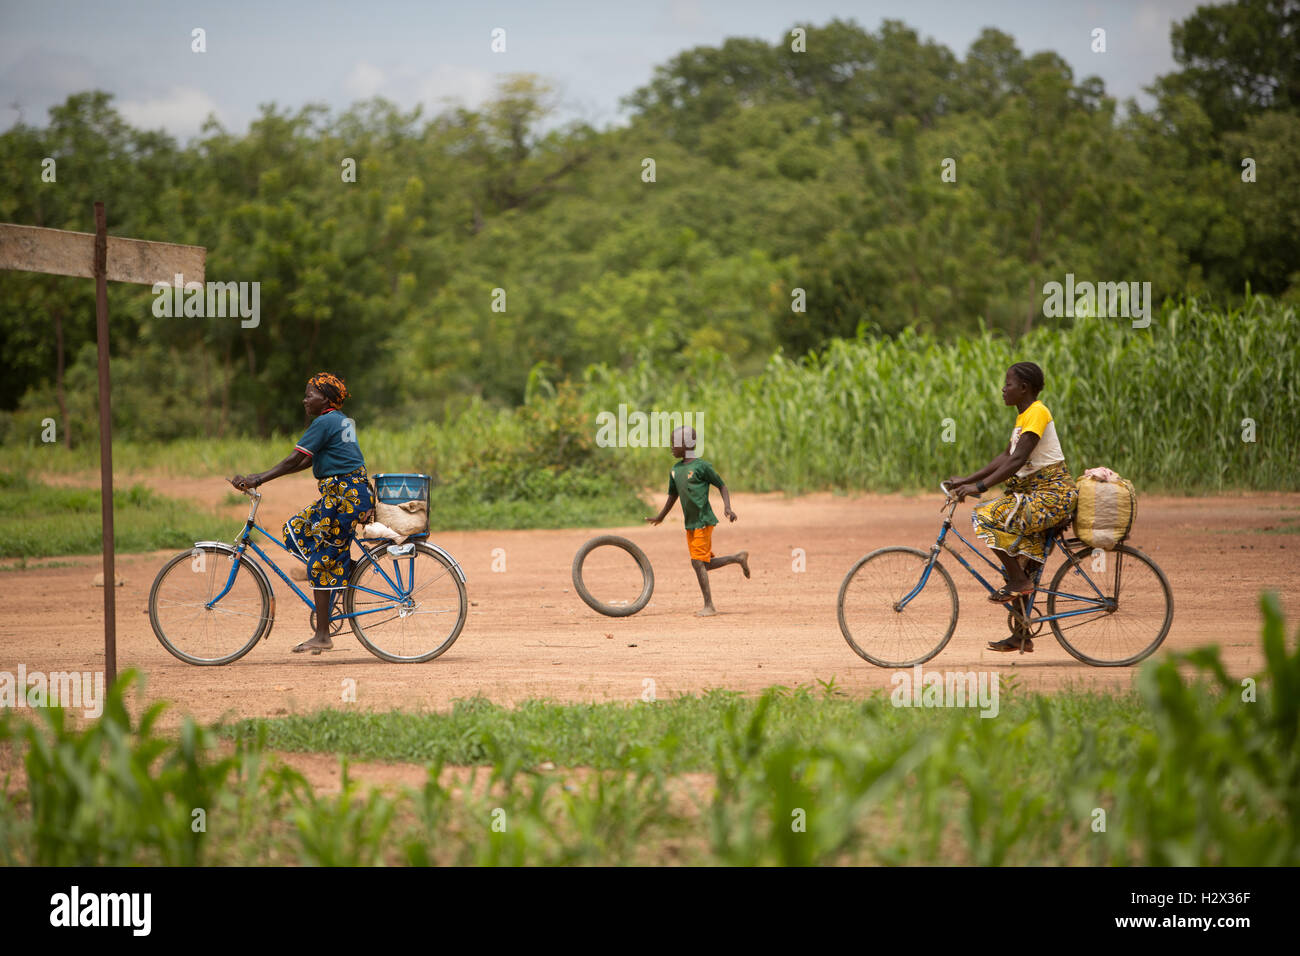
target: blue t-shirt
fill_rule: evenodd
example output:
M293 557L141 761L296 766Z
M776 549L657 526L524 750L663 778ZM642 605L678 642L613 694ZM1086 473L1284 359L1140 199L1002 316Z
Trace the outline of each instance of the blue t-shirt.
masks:
M365 467L365 462L355 435L355 423L336 409L331 408L319 415L309 426L294 448L312 457L312 473L317 479L349 473L359 467Z

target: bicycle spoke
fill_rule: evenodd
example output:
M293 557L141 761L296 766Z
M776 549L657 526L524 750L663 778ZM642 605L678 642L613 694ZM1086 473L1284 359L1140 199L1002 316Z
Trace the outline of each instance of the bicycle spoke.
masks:
M936 564L924 586L917 590L930 557L923 552L899 548L876 551L857 566L842 585L839 606L841 629L850 645L860 656L881 666L907 666L928 659L940 650L951 634L955 611L955 592L945 572ZM899 603L915 590L915 594L905 607L899 608Z
M412 555L400 557L380 574L379 569L387 556L382 552L372 552L361 559L352 579L356 586L349 590L345 603L354 632L364 645L380 656L392 660L425 660L442 652L458 635L467 611L463 587L447 565L430 548L417 546Z
M208 607L207 602L195 603L172 602L165 604L159 603L159 608L168 607L192 607L211 612L216 612L228 615L247 616L261 618L261 613L254 611L242 611L226 606L224 602Z
M165 648L180 659L194 664L223 663L240 657L252 646L268 624L270 613L270 597L261 580L245 559L241 559L233 577L235 557L221 549L204 549L201 554L196 551L184 552L171 560L159 573L150 592L150 618L154 631Z
M1075 555L1079 568L1067 563L1058 570L1048 602L1048 615L1079 610L1095 602L1069 593L1059 587L1065 579L1073 580L1077 572L1102 592L1105 605L1084 613L1050 621L1059 642L1075 657L1090 664L1119 666L1135 663L1152 653L1165 637L1172 617L1172 600L1162 573L1149 559L1136 550L1122 546L1095 559L1105 563L1101 568L1090 571L1082 569L1090 552L1085 551Z

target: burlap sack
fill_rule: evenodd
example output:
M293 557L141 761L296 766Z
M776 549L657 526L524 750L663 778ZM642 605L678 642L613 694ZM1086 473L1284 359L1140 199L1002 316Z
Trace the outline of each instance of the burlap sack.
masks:
M1076 480L1079 495L1074 520L1075 535L1088 546L1109 551L1124 540L1130 532L1136 515L1136 494L1132 483L1125 479L1114 481L1100 481L1085 475Z
M428 527L427 501L417 500L392 504L388 504L375 500L375 519L402 535L412 535L426 532Z

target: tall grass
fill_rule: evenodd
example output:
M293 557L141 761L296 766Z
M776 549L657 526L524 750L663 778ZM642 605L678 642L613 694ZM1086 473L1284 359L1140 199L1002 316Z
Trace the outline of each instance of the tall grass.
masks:
M1134 329L1127 319L1046 320L1017 343L991 331L947 341L906 331L895 338L871 337L836 341L824 350L795 361L777 354L759 376L739 378L721 358L702 357L687 374L669 381L642 363L630 371L594 369L588 373L587 403L592 412L626 403L632 408L704 412L704 455L713 460L730 484L755 490L867 489L888 490L930 488L949 475L973 472L1005 448L1016 413L1002 404L1000 391L1006 369L1016 361L1033 360L1045 369L1046 387L1041 397L1052 412L1071 471L1106 464L1146 489L1181 492L1229 489L1298 489L1300 480L1300 328L1294 308L1253 296L1243 308L1227 312L1204 309L1194 301L1164 306L1147 329ZM626 450L647 478L663 471L665 451Z
M948 475L976 470L1005 447L1015 416L999 397L1006 368L1018 360L1036 361L1047 373L1043 399L1053 413L1068 462L1075 475L1097 464L1111 466L1145 490L1185 493L1237 489L1300 490L1300 328L1294 307L1254 296L1228 313L1190 302L1165 304L1147 329L1132 329L1129 319L1046 319L1017 343L991 330L949 341L906 331L894 338L862 334L796 360L777 353L760 374L743 378L717 352L685 356L677 373L641 360L624 368L592 367L578 394L549 387L534 370L527 405L503 410L473 401L443 422L394 423L359 410L358 434L371 472L419 470L437 475L443 487L433 503L441 527L530 526L631 520L639 510L634 490L660 487L672 459L667 448L595 448L596 414L627 404L630 410L704 413L703 450L735 489L762 490L926 490ZM208 475L267 468L288 453L297 434L264 440L195 438L163 445L128 442L115 444L115 468L121 472ZM94 469L98 452L89 444L73 451L31 442L4 447L5 465L28 473Z

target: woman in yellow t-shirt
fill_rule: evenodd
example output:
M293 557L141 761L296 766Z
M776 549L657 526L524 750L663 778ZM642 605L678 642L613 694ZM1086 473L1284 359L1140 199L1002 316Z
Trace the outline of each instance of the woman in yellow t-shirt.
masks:
M1032 593L1035 588L1020 559L1044 564L1047 532L1071 517L1077 502L1077 489L1067 467L1051 413L1038 398L1044 384L1043 370L1033 362L1020 362L1008 369L1002 392L1005 405L1014 405L1019 412L1007 449L979 471L967 477L952 477L948 480L958 500L1006 480L1006 494L980 505L971 512L975 533L985 540L1000 558L1005 569L1006 585L988 597L992 603L1009 604ZM988 645L999 651L1032 650L1032 644L1026 636L1013 637Z

